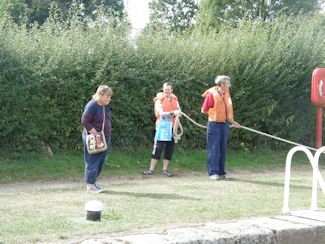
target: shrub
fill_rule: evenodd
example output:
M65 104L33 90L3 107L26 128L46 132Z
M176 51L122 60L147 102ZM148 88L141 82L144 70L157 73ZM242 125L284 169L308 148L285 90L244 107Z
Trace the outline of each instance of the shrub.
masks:
M0 147L5 151L29 151L39 149L46 145L56 149L81 148L81 129L80 119L84 106L91 97L99 84L105 83L113 88L114 94L111 104L112 118L112 135L113 145L132 149L140 146L151 145L154 134L153 98L160 89L165 79L170 78L174 81L175 93L179 98L182 110L191 117L202 124L206 124L206 117L199 112L202 102L201 94L212 85L216 74L226 74L232 77L232 95L235 111L235 118L243 125L295 141L311 145L314 139L314 109L310 102L310 82L313 69L324 64L324 15L310 16L279 20L272 23L244 22L237 28L224 29L217 34L204 35L199 33L176 35L166 35L165 33L143 34L135 41L129 38L127 24L99 17L90 28L75 16L63 21L58 12L52 11L50 18L41 26L17 26L7 17L0 18L0 85L1 99ZM205 131L182 119L185 129L185 133L181 142L182 147L205 147ZM252 147L265 144L278 146L276 142L268 140L258 135L239 130L232 132L231 146L237 146L240 142Z

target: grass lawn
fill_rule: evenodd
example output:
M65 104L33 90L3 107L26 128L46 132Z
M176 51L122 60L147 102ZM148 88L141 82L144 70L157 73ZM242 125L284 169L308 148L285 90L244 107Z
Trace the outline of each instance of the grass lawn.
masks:
M112 150L100 181L107 190L106 194L87 194L82 183L83 162L81 153L59 153L53 157L45 157L27 160L23 157L1 162L0 183L0 243L17 243L61 241L72 239L81 239L97 234L118 235L124 232L135 232L146 227L160 229L168 227L191 225L207 222L220 222L255 216L269 216L279 214L282 208L285 159L287 152L277 152L266 150L255 152L243 152L229 151L227 163L228 172L237 178L233 181L209 181L206 174L206 152L202 150L187 152L177 151L170 167L176 177L166 178L160 175L161 163L154 176L143 176L139 174L149 166L150 149L145 149L132 153L124 153ZM311 181L312 171L306 158L301 154L294 157L289 207L293 210L310 208L311 194ZM101 222L90 222L85 220L84 204L89 200L100 200L104 205ZM320 192L318 203L321 208L325 207L324 196Z
M75 152L57 152L53 157L34 155L16 155L8 159L0 159L0 183L24 182L60 180L81 181L83 176L84 168L83 155L81 151ZM270 150L260 150L255 152L241 151L229 151L227 155L227 168L230 172L234 169L239 169L251 171L256 171L279 168L284 169L285 160L287 151L281 151L277 152ZM129 152L122 152L117 149L112 148L105 165L102 177L107 178L113 175L136 175L142 172L149 167L152 148L140 148L135 151ZM193 150L189 152L177 148L169 168L175 173L185 171L206 172L206 160L207 154L205 150ZM305 163L306 159L302 154L297 153L294 159L298 164ZM161 161L157 166L157 170L161 170Z

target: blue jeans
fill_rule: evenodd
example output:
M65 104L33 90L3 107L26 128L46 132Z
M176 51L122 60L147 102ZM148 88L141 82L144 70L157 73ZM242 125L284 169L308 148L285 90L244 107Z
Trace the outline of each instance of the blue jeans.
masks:
M207 162L208 174L209 176L214 175L226 175L225 167L226 153L227 148L228 130L228 124L220 122L210 122L209 120L207 130L207 140L208 158Z
M95 154L89 154L87 150L85 142L86 140L86 136L83 132L82 134L82 138L84 146L84 152L85 172L85 182L89 184L93 184L96 183L97 179L101 172L108 153L108 150ZM106 137L106 140L108 148L110 147L110 137Z

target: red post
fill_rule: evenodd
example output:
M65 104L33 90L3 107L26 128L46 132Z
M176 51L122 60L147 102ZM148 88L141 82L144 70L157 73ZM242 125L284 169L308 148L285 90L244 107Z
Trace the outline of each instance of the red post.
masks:
M323 117L322 111L322 107L317 107L316 112L316 147L317 149L321 147L322 145L322 115Z

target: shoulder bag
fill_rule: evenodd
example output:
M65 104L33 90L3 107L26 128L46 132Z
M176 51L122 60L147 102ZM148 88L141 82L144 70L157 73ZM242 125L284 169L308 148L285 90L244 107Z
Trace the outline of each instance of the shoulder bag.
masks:
M105 136L104 132L105 118L105 108L103 105L103 120L102 129L101 131L96 133L97 134L87 134L86 139L86 144L87 150L89 154L96 154L104 151L107 150L107 145Z

